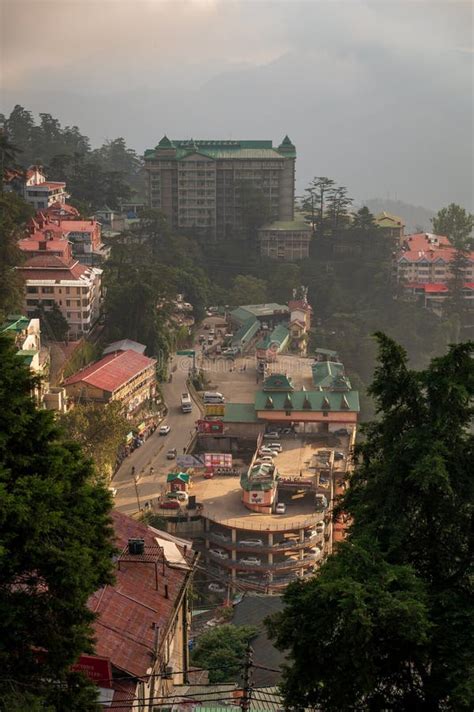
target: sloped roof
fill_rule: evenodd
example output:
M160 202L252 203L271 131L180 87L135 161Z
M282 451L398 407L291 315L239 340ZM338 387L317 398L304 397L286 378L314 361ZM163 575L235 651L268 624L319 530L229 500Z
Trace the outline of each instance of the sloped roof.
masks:
M292 221L277 221L270 223L266 224L259 229L259 231L264 231L287 232L289 231L310 233L312 230L311 226L303 220L294 220Z
M378 226L384 228L396 228L400 227L405 226L405 222L401 217L395 216L385 211L383 211L375 216L375 221Z
M225 414L223 418L224 423L255 423L259 421L256 414L255 408L253 403L226 403L225 408Z
M327 361L317 361L312 364L312 376L313 384L323 388L327 388L331 386L336 376L340 375L344 375L344 367L342 363Z
M291 378L285 374L273 373L268 376L264 381L263 386L263 391L267 392L269 391L284 392L293 391L293 386L291 382Z
M165 135L154 149L146 149L145 154L145 160L154 160L161 149L175 149L175 154L173 159L178 161L194 153L216 160L223 159L259 159L284 160L288 154L295 155L295 148L287 136L278 148L273 147L272 140L219 140L169 139Z
M130 538L145 539L145 555L125 555L116 560L116 581L95 592L88 600L88 608L99 615L94 624L96 643L96 655L109 658L113 666L132 675L145 676L152 664L157 626L163 634L172 620L182 588L189 576L194 556L189 548L177 547L188 562L187 568L172 566L165 560L163 565L163 554L155 539L164 534L113 509L112 516L117 548L123 552ZM166 540L179 541L167 534ZM168 597L165 596L165 583L168 588ZM154 560L160 564L155 571ZM158 572L158 591L155 577Z
M65 386L83 382L107 392L112 393L136 376L145 369L155 364L156 360L147 357L132 350L109 354L98 361L82 369L63 381Z
M309 408L307 404L309 402L312 411L320 411L327 410L336 412L341 411L346 411L359 412L360 408L358 391L353 390L341 393L328 391L302 391L291 391L291 408L287 407L286 399L288 394L285 392L280 392L276 391L272 392L273 411L283 411L287 410L302 411ZM264 391L257 391L255 398L255 410L258 412L268 410L266 404L268 393Z
M30 318L23 316L24 315L9 314L6 321L0 325L0 333L7 331L13 331L17 333L23 332L28 326L30 322Z

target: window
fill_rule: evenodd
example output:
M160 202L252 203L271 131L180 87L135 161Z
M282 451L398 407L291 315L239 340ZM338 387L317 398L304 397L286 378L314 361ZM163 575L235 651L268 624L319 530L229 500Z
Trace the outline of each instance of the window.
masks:
M67 299L69 300L66 300L66 306L69 307L71 306L71 300Z
M70 294L70 287L66 287L66 294Z
M45 294L52 294L54 293L54 289L53 287L49 287L45 286L43 287L42 288L42 292Z
M26 302L27 306L37 306L38 302L37 300L29 299L27 299Z
M67 319L71 319L71 313L69 312L67 312Z
M38 293L38 289L39 288L35 287L28 286L26 291L27 291L28 294L36 294Z

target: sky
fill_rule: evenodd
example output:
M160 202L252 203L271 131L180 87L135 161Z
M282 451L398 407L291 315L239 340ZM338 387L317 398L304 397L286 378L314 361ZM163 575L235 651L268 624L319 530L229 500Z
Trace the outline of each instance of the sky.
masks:
M297 193L302 193L312 177L326 175L346 186L356 201L377 197L396 199L436 210L453 201L473 210L473 7L470 2L423 0L345 0L8 0L0 0L0 111L8 115L17 102L31 111L52 113L64 125L77 125L95 146L121 135L138 153L155 146L165 133L171 138L271 139L278 145L287 133L297 148Z

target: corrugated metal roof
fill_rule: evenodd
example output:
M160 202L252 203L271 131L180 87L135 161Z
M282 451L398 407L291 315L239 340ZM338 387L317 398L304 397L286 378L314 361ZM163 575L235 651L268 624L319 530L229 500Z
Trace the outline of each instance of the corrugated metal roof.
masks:
M157 361L131 350L109 354L98 361L86 367L63 381L65 386L77 383L84 382L95 387L111 393L115 391L134 377L147 368L155 364Z
M254 423L259 422L255 411L255 407L253 403L226 403L225 408L225 414L223 418L223 422L228 423Z
M272 391L271 396L273 403L272 412L277 411L308 411L308 410L320 412L325 411L344 412L359 412L360 408L358 391L353 390L345 392L337 393L327 391L302 391L284 392ZM260 391L256 393L255 402L255 411L262 411L269 410L266 406L268 398L268 392ZM309 402L311 408L304 407L304 402ZM292 407L287 407L288 403L287 398L290 398Z

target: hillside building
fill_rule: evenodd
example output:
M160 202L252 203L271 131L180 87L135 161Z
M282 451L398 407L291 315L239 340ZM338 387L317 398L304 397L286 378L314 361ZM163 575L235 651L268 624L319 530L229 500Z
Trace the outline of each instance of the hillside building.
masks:
M301 220L294 220L292 221L279 221L266 225L259 229L258 233L260 250L262 256L276 259L280 261L292 262L308 258L312 233L312 229L308 224Z
M145 169L147 176L147 201L149 207L159 209L165 214L172 229L193 229L214 239L220 240L232 238L242 230L242 211L241 190L244 183L261 192L268 204L272 221L292 221L294 217L295 172L296 149L287 135L278 147L273 147L272 140L171 140L164 136L155 148L145 151Z

